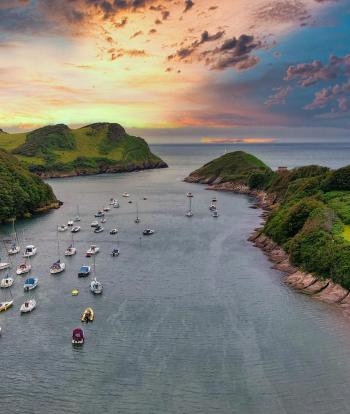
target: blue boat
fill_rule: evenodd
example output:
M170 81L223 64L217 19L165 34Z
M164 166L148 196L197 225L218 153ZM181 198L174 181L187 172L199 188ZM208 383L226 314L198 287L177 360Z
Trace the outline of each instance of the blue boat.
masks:
M90 274L91 270L91 267L86 265L82 265L78 273L78 277L86 277Z
M24 291L28 291L32 290L36 288L38 284L38 279L36 278L29 278L25 280L24 287Z

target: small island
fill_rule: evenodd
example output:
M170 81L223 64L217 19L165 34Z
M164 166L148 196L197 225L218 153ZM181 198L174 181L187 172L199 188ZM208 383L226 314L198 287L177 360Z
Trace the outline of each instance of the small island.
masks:
M0 129L0 147L10 152L32 172L44 178L66 177L70 176L126 172L157 168L166 168L167 164L152 152L144 139L129 135L121 125L116 123L101 123L92 124L76 129L71 129L66 124L49 125L29 132L9 134Z
M249 239L266 253L274 264L275 268L285 273L285 281L296 289L326 302L340 304L345 313L350 315L350 166L334 170L316 165L310 165L289 170L284 167L274 171L253 155L241 151L237 151L222 156L210 162L190 174L184 181L195 183L209 184L209 189L228 191L254 196L257 201L256 206L265 210L262 216L264 220L263 227L256 229Z

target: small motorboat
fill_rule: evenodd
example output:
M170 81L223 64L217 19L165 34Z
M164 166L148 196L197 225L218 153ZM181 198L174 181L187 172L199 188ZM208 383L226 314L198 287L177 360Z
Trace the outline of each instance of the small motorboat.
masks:
M117 202L117 200L113 198L110 198L110 200L109 205L112 206Z
M193 214L192 210L190 210L186 212L186 216L188 217L192 217L193 215Z
M112 256L115 257L119 256L120 252L121 251L117 248L113 248L113 249L111 253Z
M91 227L97 227L99 225L98 221L94 221L91 223Z
M73 226L71 230L71 233L78 233L81 229L81 227L79 226Z
M81 322L89 323L94 321L94 312L92 308L90 307L89 307L85 309L81 317Z
M122 195L122 196L128 198L126 197L130 197L130 194L126 192L125 191Z
M104 231L104 228L101 226L99 225L95 227L94 232L95 233L100 233Z
M33 245L30 245L26 246L23 256L23 257L28 258L26 257L31 257L37 254L37 248Z
M106 212L110 211L110 207L109 206L105 206L103 209L104 212Z
M64 254L66 255L64 256L72 256L76 254L77 253L77 249L72 245L70 245L66 250Z
M99 210L94 216L96 218L104 217L104 215L105 215L103 211Z
M8 255L14 255L19 253L21 249L20 246L15 243L14 242L10 248L9 248L7 252L8 252Z
M78 273L78 277L87 277L91 272L91 267L87 265L82 265Z
M120 205L118 201L115 201L113 204L113 208L119 208L120 206Z
M75 328L72 333L72 345L75 346L79 346L84 344L85 338L83 329L79 328Z
M32 311L36 308L36 301L33 299L31 299L26 301L21 305L20 310L21 314L26 313L28 313Z
M147 198L148 197L143 197L143 201L144 199L146 202Z
M16 273L18 275L20 275L28 273L31 271L31 264L29 263L24 262L17 266Z
M96 245L91 245L89 249L88 249L86 253L86 257L91 257L93 255L97 254L99 251L99 247Z
M188 192L187 195L187 197L192 198L193 196L194 195L190 192Z
M137 224L141 222L141 221L139 217L135 217L137 218L133 221Z
M148 228L144 230L143 233L144 236L153 235L155 231L151 229Z
M132 200L129 200L128 203L131 204L132 204Z
M110 235L116 235L118 233L118 229L115 228L110 231Z
M72 227L74 224L74 220L70 219L67 224L69 226L67 227Z
M78 215L74 217L74 222L80 222L81 221L81 217Z
M61 262L61 261L59 258L57 261L53 263L50 267L50 273L53 274L57 274L63 272L65 269L65 263Z
M0 287L3 288L10 288L14 283L14 278L13 278L9 276L7 277L2 279L0 283Z
M103 290L103 286L101 282L97 281L96 278L95 279L91 281L90 285L90 289L92 293L97 294L102 294Z
M101 220L102 225L104 222L105 224L107 220L104 216Z
M219 217L219 214L217 210L214 210L212 213L212 217L216 218Z
M6 262L1 262L1 258L0 261L0 270L2 270L6 269L10 267L10 263Z
M13 300L9 301L0 302L0 312L1 312L8 310L11 306L12 308L13 302Z
M27 278L24 284L24 291L29 291L35 289L38 285L38 279L36 278Z
M71 294L73 296L77 296L79 294L79 290L77 289L72 289Z
M60 225L62 226L58 226L57 230L60 232L64 232L68 230L68 226L66 225Z
M209 210L211 211L215 211L216 209L216 205L213 203L212 202L209 206Z

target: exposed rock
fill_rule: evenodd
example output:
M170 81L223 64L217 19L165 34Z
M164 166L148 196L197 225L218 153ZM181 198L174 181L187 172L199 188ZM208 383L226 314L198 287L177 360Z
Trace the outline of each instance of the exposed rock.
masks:
M339 285L334 283L333 281L329 281L329 284L322 290L318 293L314 295L313 296L313 297L321 300L328 303L339 303L343 300L345 299L349 292L345 289Z
M318 279L316 282L307 287L303 289L303 292L307 294L313 295L319 292L326 287L327 287L330 281L330 279L326 279L322 280L323 279Z
M297 289L304 289L316 282L317 278L312 275L308 273L305 273L301 271L298 271L285 277L284 280L286 283Z

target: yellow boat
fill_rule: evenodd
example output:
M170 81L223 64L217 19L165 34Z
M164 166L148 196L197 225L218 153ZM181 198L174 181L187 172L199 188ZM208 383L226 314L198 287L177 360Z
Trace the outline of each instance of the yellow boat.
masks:
M88 323L89 322L93 322L94 318L94 312L92 308L90 307L89 307L84 310L84 311L81 318L81 321L84 322Z
M77 289L73 289L71 292L72 296L77 296L79 294L79 290Z
M0 312L6 311L8 309L13 305L13 300L5 302L0 302Z

